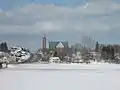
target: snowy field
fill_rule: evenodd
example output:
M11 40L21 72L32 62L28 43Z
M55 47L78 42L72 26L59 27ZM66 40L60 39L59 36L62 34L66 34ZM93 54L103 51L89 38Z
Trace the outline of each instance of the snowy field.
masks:
M120 90L120 65L108 64L68 64L46 64L25 64L21 65L9 65L9 68L0 70L0 90Z

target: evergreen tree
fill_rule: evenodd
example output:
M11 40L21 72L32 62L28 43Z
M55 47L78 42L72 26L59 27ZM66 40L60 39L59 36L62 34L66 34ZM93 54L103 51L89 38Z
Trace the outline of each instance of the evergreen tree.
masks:
M3 53L4 49L4 43L2 41L1 46L1 50Z
M57 52L55 50L54 57L57 57Z
M102 52L106 52L107 48L105 46L102 48Z
M101 55L102 53L101 58L105 60L108 59L107 55L108 57L107 53L108 49L105 45L102 49Z
M4 42L4 52L8 52L8 47L6 42Z
M95 51L98 52L99 52L99 43L97 41L96 44Z
M111 48L111 58L113 61L115 52L113 45Z
M2 44L0 44L0 51L2 51Z
M0 45L0 51L4 52L8 52L8 47L6 42L2 42Z

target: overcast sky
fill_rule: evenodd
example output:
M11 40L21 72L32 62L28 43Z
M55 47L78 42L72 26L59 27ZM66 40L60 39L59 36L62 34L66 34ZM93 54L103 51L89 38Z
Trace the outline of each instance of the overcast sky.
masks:
M6 41L10 43L11 44L17 44L22 45L26 47L35 49L41 47L41 39L45 32L47 36L47 41L61 40L68 41L72 44L76 42L80 42L82 36L87 35L95 36L96 40L100 41L102 43L120 43L120 14L120 0L69 0L0 0L0 41ZM87 7L85 8L85 3L88 3Z

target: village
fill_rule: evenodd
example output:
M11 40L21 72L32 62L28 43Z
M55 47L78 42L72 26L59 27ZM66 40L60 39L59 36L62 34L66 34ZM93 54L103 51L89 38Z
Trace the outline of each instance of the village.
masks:
M70 46L68 41L52 41L48 42L49 46L48 48L47 45L47 41L46 36L43 36L42 40L41 41L42 47L35 52L33 53L28 49L18 46L13 46L9 48L8 47L6 42L1 43L0 52L0 63L2 68L2 64L6 63L6 67L9 64L13 64L30 63L88 63L86 64L91 63L97 62L108 63L114 63L119 64L120 62L120 45L113 45L107 44L109 45L101 44L97 41L93 40L91 37L85 36L83 39L83 44L77 43L74 45Z
M49 48L46 48L46 37L44 36L42 40L42 48L38 50L37 55L38 60L41 60L39 59L40 57L42 61L46 61L50 59L54 61L54 60L58 60L57 59L52 57L58 57L58 58L62 63L65 62L71 63L69 62L76 63L82 63L99 62L104 62L115 63L119 63L120 51L120 45L101 44L98 42L94 40L90 37L89 36L85 36L83 39L83 43L82 44L78 43L69 47L69 43L64 41L53 41L49 42ZM50 58L51 57L53 58Z

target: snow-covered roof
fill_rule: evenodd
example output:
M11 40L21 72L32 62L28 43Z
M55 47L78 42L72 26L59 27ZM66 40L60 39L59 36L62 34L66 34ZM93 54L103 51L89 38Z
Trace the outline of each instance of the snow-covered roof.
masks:
M61 59L58 57L50 57L50 59Z
M58 43L59 44L55 47L58 48L64 48L64 44L63 46L62 42Z

